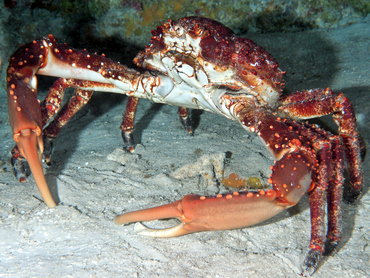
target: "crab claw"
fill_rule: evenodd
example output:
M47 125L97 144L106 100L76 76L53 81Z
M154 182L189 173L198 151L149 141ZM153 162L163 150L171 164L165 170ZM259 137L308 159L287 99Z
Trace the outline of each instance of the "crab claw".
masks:
M26 68L23 72L17 72L13 66L9 66L8 71L8 106L10 122L13 133L13 137L16 142L21 154L27 161L29 165L37 186L43 199L48 207L55 207L56 204L51 194L43 173L42 162L43 143L41 126L43 126L42 122L40 106L37 99L36 88L36 78L33 74L34 69L30 68Z
M172 228L156 230L147 228L141 224L135 226L135 230L139 233L144 235L158 237L173 237L195 232L214 230L224 230L250 226L270 218L285 209L286 205L276 205L274 201L276 198L276 192L272 190L265 191L261 190L258 192L246 192L227 194L208 197L191 194L186 195L182 199L172 203L154 208L131 212L115 217L115 224L123 224L141 221L147 221L170 218L178 218L183 222Z
M51 208L57 206L51 194L43 172L42 161L41 163L43 148L43 144L40 127L34 130L28 129L24 129L20 131L20 133L14 135L14 140L15 140L22 155L27 161L29 165L37 186L42 198L48 207Z
M136 211L117 216L115 219L115 224L125 224L133 222L157 220L157 219L178 218L183 222L174 227L165 229L150 229L139 223L136 224L135 229L139 234L156 237L173 237L195 232L215 230L222 230L240 228L250 226L266 220L276 215L285 209L295 205L308 190L312 189L311 171L311 167L304 163L297 162L304 155L300 152L288 153L276 162L271 179L274 189L254 191L245 191L206 197L198 195L190 194L173 203L153 208ZM283 169L282 164L288 167L295 167L295 174L292 173L288 179L286 174ZM285 186L288 182L289 186Z

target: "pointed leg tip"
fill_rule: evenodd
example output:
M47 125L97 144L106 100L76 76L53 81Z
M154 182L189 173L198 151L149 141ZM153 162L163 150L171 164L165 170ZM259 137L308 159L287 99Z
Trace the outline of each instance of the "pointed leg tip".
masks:
M11 161L11 163L13 167L13 171L14 175L19 182L24 183L22 182L26 182L27 178L30 174L30 169L27 162L24 158L12 158Z
M22 176L23 177L19 177L19 182L24 183L22 182L26 182L26 177Z
M323 254L325 256L327 256L335 254L337 252L338 242L331 242L333 243L326 244L325 250Z
M125 145L124 148L125 151L129 153L134 153L135 151L135 146L133 145Z
M353 204L358 200L361 195L362 190L355 189L354 187L349 187L345 189L343 193L343 198L346 203Z
M125 150L128 152L133 153L135 149L135 144L132 133L132 130L126 131L122 130L121 134L123 139L124 145Z
M194 136L194 132L192 127L191 126L187 128L187 132L188 132L190 136Z
M320 250L310 250L305 259L302 265L302 271L301 276L308 277L306 276L311 276L317 269L317 267L322 255Z

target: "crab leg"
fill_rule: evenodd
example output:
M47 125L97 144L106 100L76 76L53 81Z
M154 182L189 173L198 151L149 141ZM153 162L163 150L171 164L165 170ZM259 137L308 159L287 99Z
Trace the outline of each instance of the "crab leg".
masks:
M138 98L134 97L129 97L127 103L125 112L121 126L120 126L122 131L121 134L127 151L133 153L135 148L135 145L133 137L133 131L136 112L137 107L139 100Z
M335 122L339 128L338 132L343 145L348 164L348 168L350 176L351 188L347 194L347 200L351 202L355 201L360 195L363 188L363 179L361 163L361 137L356 127L356 119L353 107L347 97L345 97L343 93L337 94L328 89L320 89L308 90L294 93L281 99L281 105L279 109L293 118L301 120L332 114Z
M126 150L131 153L133 153L135 149L135 143L133 137L133 133L136 111L139 100L139 98L135 97L129 97L127 103L125 112L121 126L120 126L122 131L121 133L125 146ZM192 137L193 135L193 130L191 120L188 113L187 109L183 107L178 107L178 113L181 122L183 126Z

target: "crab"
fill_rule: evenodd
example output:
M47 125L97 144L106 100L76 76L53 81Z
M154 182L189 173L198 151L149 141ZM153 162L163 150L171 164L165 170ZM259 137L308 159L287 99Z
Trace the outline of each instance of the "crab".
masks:
M20 167L23 157L28 162L41 196L49 208L57 205L51 195L43 173L42 156L45 143L48 151L52 141L67 122L91 97L94 91L99 91L124 94L129 96L126 112L121 127L127 151L133 152L135 147L132 135L135 113L139 98L146 98L158 103L179 106L179 114L186 129L192 134L192 129L187 109L199 109L215 113L240 123L243 128L258 135L276 160L271 167L271 174L268 181L273 188L267 190L241 191L213 196L187 195L180 200L163 206L126 213L115 218L117 225L166 218L179 218L182 222L174 227L157 231L140 224L135 228L141 234L159 237L172 237L200 231L233 229L250 226L261 222L298 203L302 196L308 192L311 217L311 237L309 251L303 265L303 272L310 274L314 272L324 251L328 254L334 252L341 239L341 208L343 189L344 157L347 161L351 187L346 194L348 201L354 201L360 196L363 186L363 178L361 166L361 138L357 130L354 110L349 100L342 93L338 94L326 87L296 92L286 96L282 95L284 73L270 54L249 39L235 36L232 30L213 20L199 17L187 17L174 21L170 20L153 30L150 45L133 60L140 72L96 54L74 49L64 44L57 43L53 35L21 46L11 57L7 71L9 117L16 146L12 152L12 159L20 180L25 180L24 170ZM339 128L337 136L317 126L301 120L328 115L332 116ZM37 74L58 77L43 102L37 100ZM60 110L61 101L66 87L72 87L77 90L65 107ZM328 227L326 235L324 218L326 202L328 214Z

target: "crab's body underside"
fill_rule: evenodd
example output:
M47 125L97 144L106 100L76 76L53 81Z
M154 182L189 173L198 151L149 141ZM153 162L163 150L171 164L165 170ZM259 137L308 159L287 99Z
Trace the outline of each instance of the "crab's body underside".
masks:
M360 137L357 131L354 111L348 99L342 94L337 94L328 89L316 89L298 92L288 96L280 96L284 85L282 72L270 54L250 40L235 36L231 30L216 21L204 18L188 17L175 22L170 20L152 32L151 44L134 59L135 64L142 69L141 73L98 55L73 49L66 45L57 43L53 36L24 45L11 58L7 73L9 116L17 147L13 151L13 160L16 166L22 156L27 160L43 199L49 207L55 206L43 174L41 160L44 142L50 142L71 117L91 98L93 90L125 94L130 97L122 126L122 134L128 150L133 151L132 129L138 98L148 98L155 102L179 106L179 113L186 128L192 132L186 108L192 108L213 112L240 123L242 127L259 135L276 160L271 168L272 172L268 181L273 186L270 190L246 191L212 197L188 195L181 200L161 207L128 213L117 217L115 221L122 224L132 222L174 217L181 219L182 223L176 227L158 231L141 227L141 233L156 236L175 236L205 230L220 230L244 227L261 222L296 204L305 193L309 194L312 227L309 253L304 263L304 269L309 273L313 271L323 252L325 240L328 253L336 249L341 237L341 203L343 188L344 155L347 160L351 185L349 199L354 200L360 195L363 186L360 151ZM339 127L338 136L320 129L318 126L296 121L331 114ZM50 90L46 98L40 105L37 99L36 74L59 77ZM76 87L76 93L63 109L59 110L64 91L68 87ZM328 213L328 231L326 235L324 218L326 201Z

